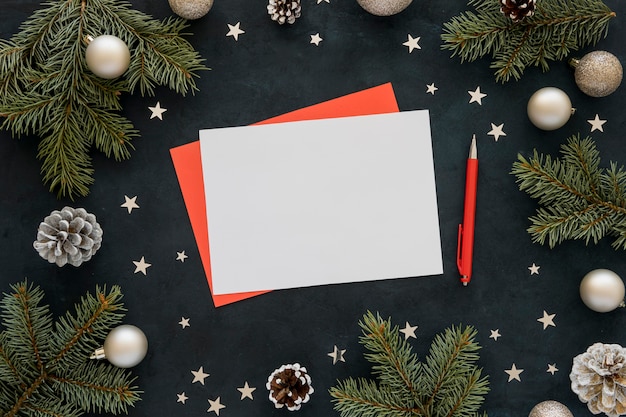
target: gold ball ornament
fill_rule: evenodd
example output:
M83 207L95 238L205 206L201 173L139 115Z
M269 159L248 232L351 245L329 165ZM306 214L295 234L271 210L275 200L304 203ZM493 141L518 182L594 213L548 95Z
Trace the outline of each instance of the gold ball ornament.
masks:
M531 411L528 417L574 417L569 408L557 401L552 400L548 400L537 404Z
M614 55L605 51L594 51L587 54L580 59L573 58L569 64L575 68L575 82L582 92L592 97L604 97L613 93L620 86L623 76L623 68L618 58Z
M119 77L128 69L130 62L130 52L128 47L124 41L117 37L112 35L101 35L94 39L89 37L85 55L87 66L96 76L106 79L113 79Z
M566 124L574 112L570 98L564 91L554 87L545 87L536 91L530 98L528 102L527 109L528 116L531 122L537 127L544 130L549 131L558 129Z
M378 16L390 16L399 13L405 9L411 4L412 0L357 0L357 2L363 9L372 14Z
M213 0L168 0L171 8L174 13L183 18L189 20L196 20L206 15L210 10L214 2Z
M603 313L612 311L624 303L625 289L624 283L620 277L613 271L606 269L597 269L589 272L582 280L580 284L580 296L585 305L594 311Z

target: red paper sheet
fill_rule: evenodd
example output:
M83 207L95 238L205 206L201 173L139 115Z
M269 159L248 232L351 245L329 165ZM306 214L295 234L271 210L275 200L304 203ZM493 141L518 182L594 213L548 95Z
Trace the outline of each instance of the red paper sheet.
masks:
M207 220L200 145L199 140L171 149L170 152L196 241L208 284L212 293L212 284ZM399 110L391 84L387 83L380 86L354 93L294 111L262 121L255 124L265 124L342 117L398 112ZM265 293L265 291L240 293L212 295L215 308Z

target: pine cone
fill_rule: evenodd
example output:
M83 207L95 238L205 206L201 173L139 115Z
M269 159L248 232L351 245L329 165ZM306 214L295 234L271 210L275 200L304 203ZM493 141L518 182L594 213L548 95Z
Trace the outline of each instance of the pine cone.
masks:
M518 22L524 18L532 16L534 13L536 0L501 0L501 12L507 17L511 18L514 22Z
M311 379L307 372L306 368L297 363L282 366L274 371L268 378L266 386L269 391L269 399L274 403L276 408L281 408L286 405L289 411L295 411L300 409L302 404L308 402L314 390L311 385Z
M69 207L64 207L61 211L55 210L40 223L36 241L32 244L41 257L61 267L68 263L74 266L78 266L90 259L101 246L103 232L94 215L81 208L76 209Z
M616 344L608 344L596 343L588 348L586 352L574 357L572 370L570 374L571 388L578 396L579 400L587 404L590 411L594 414L604 413L609 416L618 416L626 413L626 349Z
M269 4L267 6L268 13L273 21L277 21L281 25L285 23L293 24L297 18L301 17L301 0L269 0Z

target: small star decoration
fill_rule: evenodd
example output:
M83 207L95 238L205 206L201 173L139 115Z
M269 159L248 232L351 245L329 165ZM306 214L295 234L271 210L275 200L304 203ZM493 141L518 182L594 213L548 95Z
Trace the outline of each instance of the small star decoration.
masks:
M507 382L511 382L512 380L516 380L520 382L521 382L520 375L520 374L525 370L516 368L516 366L513 362L511 369L503 371L509 375L508 380Z
M178 400L177 398L177 402L181 402L179 403L185 404L185 403L188 398L185 393L185 392L180 393L182 394L177 394Z
M237 388L238 392L239 390L241 394L241 400L243 400L246 398L253 400L253 395L252 393L257 389L254 387L250 387L247 381L246 380L243 387Z
M188 257L185 253L184 249L183 251L179 252L177 250L177 256L176 260L182 262L180 263L184 263L185 259L189 258Z
M240 22L238 22L234 25L227 24L229 29L228 34L227 32L226 36L232 36L236 42L238 39L239 35L245 33L245 31L240 28Z
M149 268L152 264L146 262L144 256L142 256L140 260L141 261L133 261L133 262L135 266L136 267L134 272L135 274L139 272L144 273L142 274L147 275L147 268Z
M503 130L504 123L501 124L497 126L493 123L491 123L491 131L488 132L488 135L490 135L494 136L494 140L497 142L500 136L506 136L506 134Z
M556 367L556 363L554 364L548 364L548 368L546 372L551 373L551 375L555 375L553 374L558 371L558 368Z
M194 376L192 383L200 382L203 385L205 385L205 379L211 375L203 371L203 366L202 366L196 371L191 371L191 372Z
M324 39L321 38L319 33L314 34L316 35L310 35L310 43L312 44L316 44L314 45L319 46L320 42Z
M417 338L415 334L415 332L418 327L419 326L411 326L408 321L407 321L404 328L399 330L400 332L404 334L404 336L405 340L406 340L412 337L413 338Z
M182 329L185 329L186 327L190 327L189 320L191 319L187 318L181 317L181 321L177 323L181 325Z
M419 37L413 38L409 33L408 36L408 40L401 45L409 47L408 48L408 53L412 53L414 49L421 49L420 45L417 43L419 42L421 37Z
M158 101L154 107L148 107L151 112L151 114L150 119L157 118L161 120L163 120L163 113L168 110L164 108L161 108L160 103Z
M543 317L537 319L537 321L542 323L543 324L543 328L544 330L549 326L557 327L553 320L556 315L557 314L548 314L544 309L543 313Z
M528 267L529 271L530 271L530 275L534 275L535 274L539 275L539 272L540 266L539 266L534 263L533 262L532 266Z
M340 361L345 363L344 354L346 351L346 349L342 349L340 350L335 344L333 352L328 353L327 356L331 357L333 360L333 365Z
M470 97L469 103L477 102L480 105L482 105L482 98L488 96L480 91L480 86L478 86L475 91L468 90L468 94L470 94L471 98Z
M125 197L124 195L125 201L120 207L125 208L127 208L129 214L131 214L133 209L138 208L139 208L139 206L136 202L137 196L130 198L129 197L125 195Z
M497 341L500 336L501 338L501 334L499 333L499 329L495 329L497 330L490 330L491 334L489 337L490 338L494 339L494 341Z
M219 416L220 412L221 409L226 408L226 406L222 404L221 405L220 398L219 396L214 400L207 399L210 404L210 408L206 411L209 412L213 411L214 412Z
M608 121L606 120L602 120L600 119L598 114L596 114L594 119L586 121L591 124L591 132L595 132L593 131L598 130L603 133L603 125Z
M427 84L427 88L426 93L429 94L435 95L435 93L438 89L435 85L434 83L430 84Z

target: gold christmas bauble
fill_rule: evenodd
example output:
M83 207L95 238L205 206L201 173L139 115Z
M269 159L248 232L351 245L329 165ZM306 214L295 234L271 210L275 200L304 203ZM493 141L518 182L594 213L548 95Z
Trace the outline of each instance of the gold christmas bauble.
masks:
M540 89L533 94L528 101L527 110L528 116L531 122L538 128L549 131L558 129L567 123L574 111L570 98L564 91L554 87L546 87Z
M570 64L575 68L575 81L581 91L590 96L595 97L604 97L609 95L615 91L620 85L623 77L623 68L618 58L614 55L605 51L594 51L587 54L580 59L574 59L570 60Z
M183 18L189 20L196 20L206 15L210 10L214 2L213 0L168 0L171 8L174 13Z
M86 49L85 56L88 68L96 75L105 79L113 79L119 77L128 69L131 57L129 49L125 42L113 35L101 35L94 39L88 38L89 43Z
M585 305L596 312L609 312L617 308L623 302L626 291L623 280L614 272L607 269L597 269L589 272L582 280L580 284L580 296Z
M357 2L363 9L372 14L378 16L390 16L399 13L405 9L411 4L412 0L357 0Z
M531 411L528 417L573 417L573 415L569 409L564 405L559 402L552 400L547 400L549 401L544 401L536 405Z

